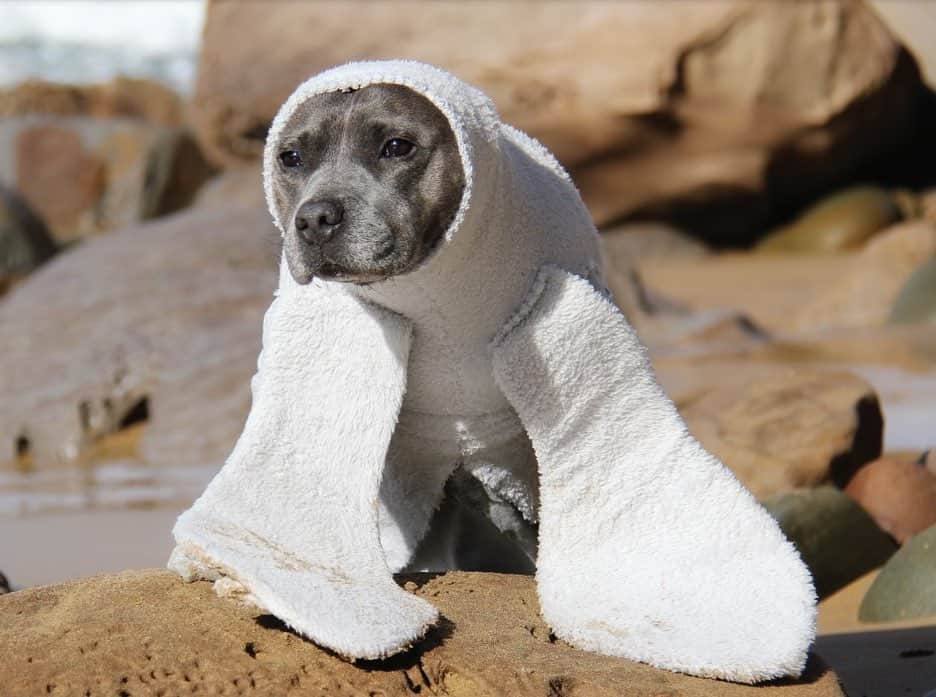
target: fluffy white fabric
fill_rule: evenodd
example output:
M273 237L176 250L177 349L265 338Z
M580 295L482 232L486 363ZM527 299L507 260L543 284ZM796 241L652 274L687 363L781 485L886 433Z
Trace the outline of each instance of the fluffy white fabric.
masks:
M187 578L217 579L217 589L258 603L316 642L352 657L377 657L400 651L426 630L436 611L394 585L391 574L408 563L441 499L446 479L458 465L481 481L492 500L512 505L528 522L540 522L538 580L544 616L561 636L577 646L687 672L748 682L800 672L813 636L814 596L806 569L774 523L722 465L696 443L658 386L636 338L618 311L603 298L596 231L569 177L541 145L500 121L486 95L435 68L414 62L390 61L342 65L302 84L276 115L263 157L267 199L274 221L285 235L293 213L271 187L283 126L297 107L314 94L381 83L403 84L426 96L446 115L455 133L467 183L461 206L440 247L415 271L365 287L318 280L299 288L282 265L279 294L268 313L252 408L243 434L225 467L174 530L178 546L169 564Z
M813 631L814 597L810 576L775 522L724 466L692 439L671 401L662 393L639 341L617 308L594 291L589 282L548 266L541 273L526 305L495 342L494 361L496 378L518 411L535 447L540 471L540 532L537 579L542 610L556 634L579 647L699 675L752 682L801 672Z

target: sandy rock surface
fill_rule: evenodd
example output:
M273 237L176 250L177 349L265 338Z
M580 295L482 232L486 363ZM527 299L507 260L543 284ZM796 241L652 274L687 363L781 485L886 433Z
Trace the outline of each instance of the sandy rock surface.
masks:
M270 302L275 284L276 237L265 209L232 203L213 209L200 208L83 243L38 270L0 302L0 333L5 339L0 372L0 463L8 463L27 450L36 469L73 459L95 439L119 429L132 410L146 406L148 421L141 446L144 459L177 465L221 463L239 434L249 403L249 380L256 367L262 314Z
M4 697L39 695L181 695L185 694L378 696L449 695L456 697L621 697L683 697L765 695L796 697L844 697L834 674L813 656L805 680L755 687L689 677L622 660L579 651L552 639L540 617L532 577L491 574L452 573L419 583L409 582L407 587L438 605L446 619L440 628L410 652L387 661L349 664L284 630L278 622L216 598L209 583L183 584L173 573L147 569L19 591L0 599L0 672L4 677Z
M229 164L257 158L272 114L299 82L322 69L356 58L412 57L437 64L482 87L493 97L504 119L542 140L570 169L598 223L679 200L689 206L686 218L723 241L748 237L774 199L799 198L827 187L848 170L899 147L907 135L920 78L899 44L865 4L849 0L782 3L730 0L681 3L678 23L667 4L629 3L522 2L473 5L403 1L364 4L356 9L353 27L347 23L347 7L341 2L289 3L270 13L263 3L209 3L193 115L204 147L217 162ZM700 197L725 205L708 207L704 222L689 204ZM318 36L341 36L341 41L309 41L310 26Z
M713 387L695 399L683 405L682 413L693 433L707 449L721 459L753 494L761 498L799 487L814 486L824 481L846 481L859 466L876 458L881 452L883 424L876 392L864 381L850 373L788 370L741 383Z

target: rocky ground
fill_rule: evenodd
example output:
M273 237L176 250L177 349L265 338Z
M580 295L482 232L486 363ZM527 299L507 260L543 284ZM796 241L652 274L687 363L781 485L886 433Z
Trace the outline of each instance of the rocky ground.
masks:
M819 658L813 656L803 680L778 682L768 687L751 687L685 676L577 650L553 638L539 616L533 579L524 576L458 573L410 579L405 587L437 604L446 619L425 641L404 654L387 661L350 664L286 631L274 618L248 611L215 597L209 583L184 584L168 571L134 571L27 590L0 599L0 612L7 620L0 631L0 671L4 678L4 694L13 697L36 694L101 696L214 694L243 695L310 695L406 697L413 695L547 697L700 697L713 694L735 697L765 693L793 697L843 697L837 679Z
M914 2L725 0L684 6L679 20L654 3L538 4L431 5L413 14L405 1L365 4L342 42L307 42L304 27L344 30L346 7L325 3L286 3L270 14L261 3L210 3L198 83L190 105L160 85L125 79L91 87L29 82L0 93L0 519L0 565L16 588L105 569L161 563L170 514L191 502L227 455L246 414L262 315L275 284L276 238L263 203L257 158L272 114L298 81L319 69L355 57L405 55L435 62L486 88L504 117L544 141L569 167L601 229L609 288L647 346L659 378L697 437L761 500L802 552L822 598L819 648L852 693L886 697L936 689L936 337L936 159L933 30ZM421 583L451 621L439 636L401 661L355 669L266 621L215 600L203 585L185 586L159 571L131 573L15 592L1 602L0 670L16 689L12 694L175 694L184 690L214 693L543 695L633 695L753 694L754 689L696 680L584 654L552 641L537 618L529 578L456 574ZM817 661L806 683L762 688L790 694L842 694Z

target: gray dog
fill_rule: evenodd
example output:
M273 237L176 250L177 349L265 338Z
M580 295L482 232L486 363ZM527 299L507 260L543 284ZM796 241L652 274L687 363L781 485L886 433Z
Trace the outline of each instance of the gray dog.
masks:
M412 270L426 258L449 226L461 201L465 181L454 135L444 115L425 97L403 86L374 84L365 88L317 95L297 110L286 126L279 156L280 170L274 181L276 194L293 213L292 226L283 240L290 272L301 285L315 277L363 284Z
M361 285L405 273L419 266L431 253L453 220L464 190L464 173L455 138L447 118L424 96L402 85L376 84L359 89L321 94L307 100L285 125L273 187L285 210L294 211L283 242L288 269L298 283L307 284L315 277ZM535 571L536 531L509 503L491 499L475 478L458 468L446 484L445 497L408 568L412 570L439 570L454 569L528 573ZM492 517L502 522L499 527L490 521Z

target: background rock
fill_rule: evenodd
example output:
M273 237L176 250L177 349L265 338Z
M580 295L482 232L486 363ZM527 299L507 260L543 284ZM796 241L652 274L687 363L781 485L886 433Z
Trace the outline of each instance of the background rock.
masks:
M276 279L277 237L265 210L233 203L219 209L196 208L176 216L89 241L55 259L28 278L0 303L0 333L5 339L0 372L0 464L28 450L34 467L44 468L76 457L98 437L117 430L144 407L149 419L140 445L145 460L176 465L221 463L242 428L249 399L249 378L254 372L259 349L261 315L269 304Z
M936 222L917 220L898 224L878 234L859 252L851 258L851 268L844 271L839 277L830 280L829 287L811 302L806 303L797 314L792 324L800 330L834 327L869 326L885 323L891 314L896 298L913 273L920 265L936 256Z
M10 592L11 590L10 584L5 575L0 572L0 595L2 595Z
M29 80L12 87L0 88L0 116L5 118L29 115L52 115L62 117L83 116L97 118L129 118L169 127L182 126L184 119L184 107L181 99L169 88L158 82L136 78L118 77L108 83L75 85L54 83L41 80Z
M900 543L904 543L913 536L936 524L936 476L925 467L912 462L901 461L888 458L882 458L861 467L847 484L846 493L869 512L879 526L890 534Z
M865 3L850 0L783 3L730 0L683 3L676 23L669 6L646 3L517 2L464 5L399 1L360 5L351 28L343 2L287 3L273 13L260 3L209 3L193 115L203 146L215 162L226 165L258 158L273 113L299 82L327 67L352 59L406 56L435 63L480 86L492 96L505 120L541 139L570 168L596 220L602 223L628 216L647 217L666 209L693 229L723 243L749 240L774 206L805 200L863 167L895 153L907 143L922 82L913 61ZM341 36L342 41L309 41L309 26L322 36Z
M846 189L819 201L803 212L790 224L770 232L757 244L760 251L775 252L824 253L842 251L860 247L877 232L908 217L909 212L901 209L899 198L878 187L865 186Z
M0 628L0 671L4 676L4 688L11 696L39 692L70 694L118 694L183 693L291 695L379 695L387 697L434 694L462 697L527 696L618 697L625 688L629 697L741 697L760 694L765 690L782 697L844 697L835 675L813 656L803 681L781 681L764 688L689 677L640 664L576 650L552 638L540 616L532 577L473 573L454 573L407 582L407 587L437 605L445 617L443 625L412 650L391 660L348 663L288 632L271 616L261 616L215 597L209 583L185 584L167 571L132 571L17 592L0 599L0 611L7 620Z
M908 541L883 568L868 591L859 609L859 619L866 622L879 622L931 616L936 617L936 583L932 582L936 575L936 526L933 526Z
M764 506L777 520L784 533L796 546L813 576L817 593L820 600L887 561L898 548L863 509L837 488L827 485L811 489L802 489L777 495L764 502Z
M17 278L25 275L54 255L57 250L57 246L42 221L21 197L0 184L0 294Z
M936 257L917 267L909 277L900 290L891 308L888 321L895 324L903 324L921 322L936 323Z
M883 424L876 393L866 382L849 373L790 370L719 388L715 386L680 407L692 432L708 450L720 458L752 493L760 499L795 488L814 486L825 481L846 481L859 466L878 457L881 451Z
M903 222L879 232L861 250L832 254L812 255L720 254L701 264L694 260L675 258L648 258L637 264L637 273L647 293L664 298L687 311L733 310L742 314L769 333L786 334L881 326L887 322L898 294L916 269L936 255L936 222L921 219Z
M141 220L177 210L191 202L198 188L211 173L190 135L183 129L152 125L139 120L74 117L25 116L8 118L0 122L0 178L10 182L43 218L58 241L67 242L80 237L125 226Z

